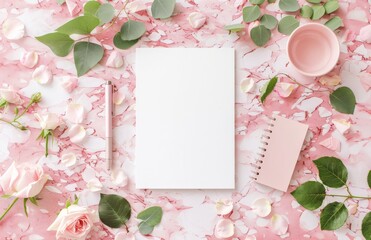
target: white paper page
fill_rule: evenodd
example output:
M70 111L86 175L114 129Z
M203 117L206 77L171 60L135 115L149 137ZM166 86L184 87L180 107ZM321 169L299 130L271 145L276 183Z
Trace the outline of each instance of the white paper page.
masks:
M140 189L233 189L235 181L234 112L234 49L224 48L219 49L215 48L138 48L136 52L136 155L135 163L136 173L136 187Z

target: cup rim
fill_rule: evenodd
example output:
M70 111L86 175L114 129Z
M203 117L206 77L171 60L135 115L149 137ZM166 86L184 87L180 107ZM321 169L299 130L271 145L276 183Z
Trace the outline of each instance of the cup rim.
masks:
M319 23L307 23L295 29L290 35L287 42L286 47L286 51L289 61L294 67L298 72L306 76L315 77L322 76L330 72L336 65L340 56L340 45L339 43L336 35L331 29L324 25ZM335 45L335 50L333 54L336 54L336 61L327 67L322 69L321 70L314 73L311 73L303 71L296 66L291 59L289 53L289 46L293 36L295 35L298 30L308 27L309 26L313 26L318 27L324 29L329 33L330 38L335 39L338 44Z

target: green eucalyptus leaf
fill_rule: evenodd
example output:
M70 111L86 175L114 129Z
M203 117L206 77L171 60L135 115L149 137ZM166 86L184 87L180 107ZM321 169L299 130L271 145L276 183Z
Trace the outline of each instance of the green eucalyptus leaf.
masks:
M308 5L304 5L301 9L301 15L302 17L310 19L312 17L313 13L313 9Z
M119 228L125 224L129 220L131 216L131 207L128 201L124 198L120 196L112 194L110 195L101 194L101 198L99 204L99 217L102 222L106 225L112 228Z
M55 55L62 57L67 56L70 52L72 49L74 44L74 40L70 38L70 36L66 34L57 32L53 32L55 33L50 33L42 36L36 37L36 39L49 47Z
M321 230L335 230L339 228L344 225L348 216L348 211L344 204L339 202L335 202L328 204L322 211L320 216L320 220Z
M251 29L250 34L251 38L256 45L262 47L260 46L264 46L269 40L271 36L271 31L264 26L262 25L260 25Z
M334 188L339 188L345 185L348 177L348 172L345 166L340 159L333 157L322 157L318 159L313 161L316 166L317 167L319 172L319 176L322 182L327 186Z
M288 12L294 12L300 9L300 5L299 5L297 0L280 0L279 4L279 8L283 11Z
M317 20L321 18L323 15L324 17L325 12L325 8L321 5L314 5L312 6L313 12L311 19L313 20Z
M158 225L161 221L163 213L161 207L155 206L147 209L146 209L138 214L137 218L143 220L139 225L139 231L144 235L150 234L153 230L154 226Z
M324 9L325 7L326 14L330 14L334 12L340 8L339 4L337 0L330 0L324 4Z
M62 33L70 35L73 34L90 34L93 29L99 25L99 19L93 16L80 16L66 23L60 27L56 29L56 31Z
M243 8L243 21L249 23L247 22L252 22L256 20L260 17L261 11L260 13L260 8L257 6L248 6Z
M349 114L353 114L355 109L356 101L355 96L353 92L350 88L346 87L340 87L330 94L330 102L332 106L333 106L335 110L341 113Z
M121 39L125 41L129 41L138 39L146 32L145 23L136 21L130 20L126 22L125 22L122 27L121 30Z
M234 24L230 25L226 25L224 28L230 32L238 32L245 29L245 25L243 24Z
M367 177L368 186L371 188L371 170L370 170Z
M126 41L122 40L121 36L121 32L118 32L114 37L113 42L114 44L117 48L125 50L128 49L134 45L140 40L138 39L132 40L130 41Z
M305 0L308 2L314 4L318 4L322 1L320 0Z
M370 212L368 213L367 213L362 222L362 228L361 226L362 231L362 235L364 236L366 240L371 240L371 212Z
M277 83L278 79L277 77L274 77L268 81L262 88L261 91L261 95L260 99L263 104L265 100L268 95L272 92L274 88Z
M325 23L325 26L329 27L330 29L334 31L339 28L343 26L343 23L341 18L337 16L336 16L332 18Z
M84 15L88 15L95 16L97 11L101 5L98 1L88 1L84 6Z
M290 35L298 26L299 28L299 21L294 18L296 17L290 16L286 16L280 20L278 24L278 31L283 34L288 35Z
M275 0L268 0L268 3L275 3L277 1Z
M176 0L154 0L152 4L151 9L152 16L156 19L164 19L168 18L173 14L175 7Z
M96 13L96 17L98 17L100 21L100 25L102 25L109 22L114 18L115 14L115 10L113 6L111 4L107 3L106 4L102 4L98 9Z
M309 210L314 210L318 208L322 205L324 198L325 200L326 192L325 187L321 183L314 181L308 181L297 188L292 192L291 193L298 203L305 208Z
M264 14L261 18L260 20L260 24L266 27L267 29L272 30L276 27L278 22L276 18L273 16L268 14Z
M103 48L101 46L94 43L88 42L80 42L75 45L74 50L74 59L77 72L77 75L80 76L84 75L86 73L92 68L102 59L104 52Z
M264 3L265 0L249 0L250 3L255 5L259 5L263 3Z

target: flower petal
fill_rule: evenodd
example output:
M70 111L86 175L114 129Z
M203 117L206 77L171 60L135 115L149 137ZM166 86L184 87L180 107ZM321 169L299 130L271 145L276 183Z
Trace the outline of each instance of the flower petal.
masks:
M242 91L243 92L247 93L252 92L255 87L256 82L255 81L253 78L247 78L243 80L242 80L240 84L240 87Z
M75 123L80 123L83 121L84 115L84 108L82 104L75 103L72 103L68 104L66 112L66 117L70 122Z
M23 23L19 20L15 18L10 18L12 19L7 19L2 25L2 32L7 39L12 40L18 40L22 38L24 36L25 32L25 27Z
M124 187L127 185L128 181L128 179L123 170L118 170L116 169L112 171L111 175L111 179L113 183L117 186Z
M74 16L78 14L81 10L78 4L73 0L67 0L65 1L69 12L71 16Z
M214 233L216 238L221 239L228 238L234 235L234 225L232 221L228 219L220 219L216 225L215 229L215 233Z
M40 84L47 84L52 78L52 74L50 70L44 65L41 65L35 69L32 75L32 79Z
M117 51L113 51L108 58L106 64L107 67L118 68L122 67L124 63L122 55Z
M283 216L276 214L274 214L271 219L271 228L272 232L276 234L277 235L282 235L286 233L288 229L288 224L287 220Z
M64 88L68 93L71 93L78 85L78 80L76 78L66 77L62 79L60 83L60 86Z
M359 40L367 43L371 43L371 25L369 24L367 24L367 25L361 28L359 34Z
M17 104L21 104L22 102L21 98L20 97L16 91L12 88L0 88L0 100L1 98L3 99L9 103Z
M281 96L280 97L286 98L289 97L298 86L297 84L288 83L284 82L280 82L275 85L277 86L276 89L277 93Z
M265 217L269 215L271 212L271 204L269 200L264 198L263 198L256 200L252 205L252 209L255 214L261 217Z
M340 84L341 83L341 79L339 75L335 75L331 76L322 76L319 80L320 83L325 86L336 86Z
M217 214L220 215L226 215L230 213L233 209L233 201L229 200L218 200L220 201L216 202L216 206Z
M36 52L32 51L30 52L25 52L22 56L20 60L21 64L26 67L29 68L33 68L38 62L39 56Z
M335 151L339 151L340 149L340 144L341 144L339 140L338 139L331 136L331 137L328 138L320 142L319 144L331 150Z
M68 132L68 135L71 141L71 142L75 143L79 143L83 141L86 135L86 131L85 131L84 127L78 124L75 124L71 126Z
M113 96L113 100L114 104L118 105L123 104L121 103L125 100L125 96L124 93L120 92L122 91L118 91L116 92L115 92Z
M202 14L203 13L198 12L193 12L189 14L187 19L192 28L196 29L201 28L206 22L207 17Z
M351 123L345 119L333 119L332 122L337 130L343 135L346 133L347 133L351 126Z
M77 158L75 154L73 153L67 153L63 155L62 155L61 159L61 163L65 165L67 167L71 167L75 165L77 161Z
M94 178L90 180L87 184L87 188L92 192L97 192L102 190L103 186L101 182L96 178Z

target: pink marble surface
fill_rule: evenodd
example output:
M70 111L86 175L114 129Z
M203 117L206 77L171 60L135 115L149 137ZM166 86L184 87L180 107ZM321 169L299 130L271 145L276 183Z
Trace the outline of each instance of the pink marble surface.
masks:
M285 52L287 37L274 31L273 37L264 48L256 48L246 33L228 34L222 27L227 24L240 22L242 9L248 2L244 0L177 0L176 15L168 20L156 21L147 14L150 4L150 0L134 0L129 9L133 18L146 22L147 33L134 48L122 52L125 66L117 69L106 66L106 56L93 71L78 79L78 87L69 94L60 85L61 80L76 77L72 54L64 58L57 57L45 46L33 38L49 32L72 17L65 5L59 6L55 0L0 1L0 25L6 18L17 18L25 24L26 36L19 40L7 40L0 32L0 87L12 86L26 97L37 91L42 92L44 100L32 109L30 113L46 111L57 113L67 123L56 132L56 138L47 158L43 158L44 144L35 140L40 130L32 113L22 119L32 130L23 132L1 123L0 128L0 173L4 172L13 161L39 163L52 178L40 194L39 208L29 204L29 217L24 216L22 204L18 203L0 224L0 239L55 239L55 233L46 231L68 198L76 194L80 197L80 205L86 205L96 209L100 193L90 191L86 184L95 178L103 184L102 192L118 194L127 198L133 208L134 214L128 225L132 235L127 235L124 228L114 230L97 223L91 234L91 239L130 239L215 239L214 226L221 217L216 214L215 202L221 199L231 199L234 203L233 214L225 216L235 223L235 234L231 239L295 239L362 239L360 228L363 217L371 208L370 200L347 201L347 206L354 210L343 227L335 231L321 231L318 225L320 210L308 211L299 206L291 195L252 183L249 178L250 165L256 153L261 132L265 125L263 116L275 112L308 124L310 131L290 185L290 191L302 183L311 179L318 179L317 171L312 161L320 156L331 155L341 158L349 170L349 180L351 191L358 195L371 195L371 190L367 187L366 176L371 167L371 113L370 109L371 93L371 67L370 63L371 45L358 37L360 29L371 23L370 0L340 0L341 8L338 13L343 19L345 26L337 35L341 46L341 57L333 72L341 76L343 85L350 87L355 93L358 102L354 115L342 115L331 109L327 93L316 93L300 88L288 98L282 98L274 92L263 106L258 102L259 87L247 94L240 91L240 81L251 74L259 81L257 85L261 87L265 80L278 72L286 72L315 88L319 84L313 79L306 79L298 76L289 64ZM135 177L133 173L135 162L135 47L234 47L236 51L236 188L232 191L207 191L203 190L179 191L139 191L135 189ZM117 87L117 91L125 96L123 103L115 106L114 129L115 169L112 173L105 171L104 154L104 92L101 86L107 80L112 80ZM88 134L82 143L73 144L66 133L71 124L65 119L66 107L69 102L81 103L86 111L82 125ZM151 205L160 205L164 210L163 222L156 228L151 236L144 237L138 233L136 213ZM19 60L24 51L36 51L39 55L38 65L46 65L53 74L53 79L48 85L40 85L30 79L34 70L22 66ZM252 202L263 197L272 202L272 213L267 217L258 217L251 209ZM279 236L273 232L270 223L272 214L279 214L289 222L287 234ZM115 24L112 29L95 38L104 45L107 57L113 49L112 37L122 24ZM198 30L191 28L186 17L195 10L207 15L207 23ZM332 119L345 119L352 123L350 132L342 136L333 125ZM338 139L341 144L338 151L330 150L318 143L330 137ZM75 165L68 167L61 162L61 155L74 152L78 159ZM277 3L268 5L266 11L281 18ZM10 201L2 198L0 208L4 210ZM122 1L110 1L120 10ZM125 21L125 14L121 14L119 22ZM76 1L79 7L85 1ZM328 197L325 203L335 200ZM301 19L301 24L309 21ZM333 192L345 192L341 189Z

